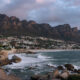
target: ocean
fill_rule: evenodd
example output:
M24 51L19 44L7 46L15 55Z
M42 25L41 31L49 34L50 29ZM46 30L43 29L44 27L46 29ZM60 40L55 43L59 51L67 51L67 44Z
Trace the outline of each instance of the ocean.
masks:
M9 72L10 72L16 75L22 79L23 80L29 80L29 79L32 75L43 74L48 73L46 72L51 72L55 69L52 67L58 67L56 66L67 64L68 63L73 64L76 69L80 69L80 51L55 51L51 52L41 52L40 54L40 52L36 54L26 54L24 53L20 54L16 54L15 55L19 56L22 60L21 62L16 64L16 63L11 64L13 65L8 65L3 68L7 68ZM9 55L9 59L11 59L11 57L15 54L11 54Z

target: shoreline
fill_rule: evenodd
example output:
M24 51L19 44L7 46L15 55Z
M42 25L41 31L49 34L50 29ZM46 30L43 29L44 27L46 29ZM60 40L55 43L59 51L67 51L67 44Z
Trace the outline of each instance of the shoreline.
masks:
M27 52L33 53L46 52L54 52L67 51L80 51L80 49L14 49L10 50L6 51L8 50L2 50L2 52L5 52L7 54L20 53L29 53Z
M80 51L80 49L30 49L26 51L37 52L53 52L66 51Z

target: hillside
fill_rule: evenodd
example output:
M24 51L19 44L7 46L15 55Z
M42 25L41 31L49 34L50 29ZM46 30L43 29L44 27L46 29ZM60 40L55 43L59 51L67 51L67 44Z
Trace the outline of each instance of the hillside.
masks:
M80 31L76 28L78 27L72 28L71 27L69 24L60 25L53 27L48 24L39 24L34 21L30 21L22 20L21 22L19 18L18 20L18 18L14 16L8 17L8 16L4 14L0 14L0 35L13 36L20 36L24 35L29 36L39 36L51 38L58 39L67 40L65 41L69 40L67 41L73 41L80 42Z

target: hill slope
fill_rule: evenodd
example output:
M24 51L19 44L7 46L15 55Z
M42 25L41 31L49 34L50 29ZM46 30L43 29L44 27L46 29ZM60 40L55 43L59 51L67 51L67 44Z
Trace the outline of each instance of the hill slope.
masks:
M15 16L9 17L8 16L4 14L0 14L0 33L1 35L12 36L19 36L23 35L32 36L39 36L52 38L59 39L67 40L72 41L80 42L80 31L75 27L76 28L71 28L71 26L69 24L59 25L55 27L53 27L48 24L39 24L34 21L29 21L23 20L21 21L17 18Z

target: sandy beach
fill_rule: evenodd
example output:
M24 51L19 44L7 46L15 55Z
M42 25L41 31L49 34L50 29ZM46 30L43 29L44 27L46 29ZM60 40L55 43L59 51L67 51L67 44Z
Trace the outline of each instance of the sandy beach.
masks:
M64 51L80 51L80 49L30 49L27 51L36 52L51 52Z

